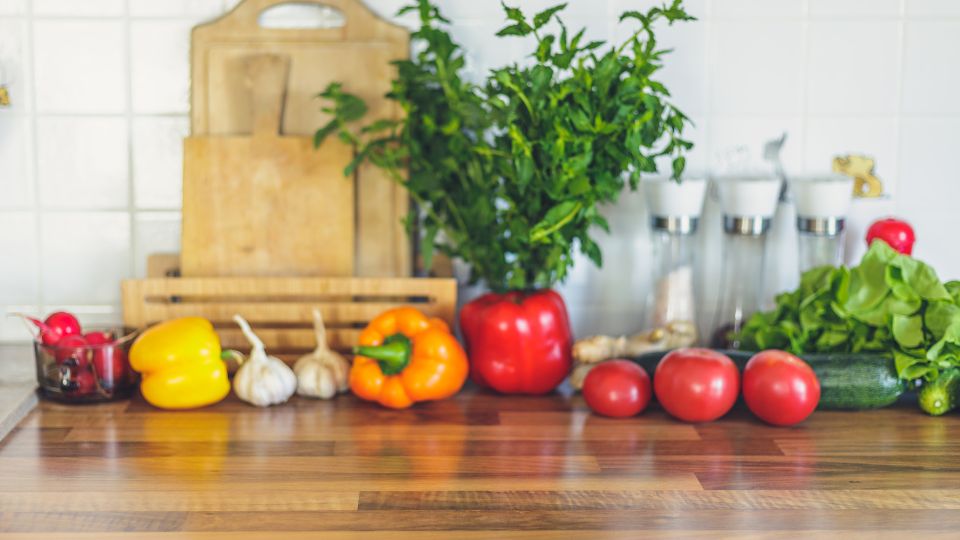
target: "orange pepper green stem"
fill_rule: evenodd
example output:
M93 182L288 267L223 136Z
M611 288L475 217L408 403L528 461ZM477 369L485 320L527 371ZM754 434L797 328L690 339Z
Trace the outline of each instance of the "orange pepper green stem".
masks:
M469 368L465 352L442 320L428 317L410 306L388 310L376 317L361 334L350 374L350 387L354 394L363 399L377 402L389 408L406 408L420 401L445 399L457 393L465 382Z
M382 371L386 375L394 375L400 373L409 363L412 350L412 341L403 334L398 333L388 337L384 340L384 344L377 346L362 346L354 347L353 352L378 361Z

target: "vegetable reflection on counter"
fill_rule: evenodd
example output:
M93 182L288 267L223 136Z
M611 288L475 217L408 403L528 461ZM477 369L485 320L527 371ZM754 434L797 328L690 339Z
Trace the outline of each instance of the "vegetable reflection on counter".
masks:
M409 306L389 310L375 317L360 335L349 377L350 388L357 397L396 409L406 408L420 401L439 400L451 397L461 389L466 380L469 368L465 352L443 320L429 317Z
M147 402L161 409L186 409L202 407L221 401L231 391L227 368L220 355L232 353L222 351L219 339L209 321L199 317L186 317L171 320L157 324L144 331L132 346L130 353L130 366L142 375L141 391Z
M928 385L935 382L944 371L960 367L960 281L941 283L934 270L919 260L897 252L883 241L874 241L858 266L851 268L819 267L805 273L797 290L776 296L777 307L772 311L755 314L742 332L743 348L751 349L781 348L797 354L815 352L875 352L893 355L899 377L907 381L924 380ZM947 412L941 408L929 408L924 404L936 401L920 399L921 407L930 414Z

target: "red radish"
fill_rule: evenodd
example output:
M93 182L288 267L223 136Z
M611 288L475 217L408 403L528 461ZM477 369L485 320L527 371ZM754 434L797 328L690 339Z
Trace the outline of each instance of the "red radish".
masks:
M33 324L40 330L39 337L41 341L44 345L54 345L58 343L62 337L60 333L56 331L45 323L35 318L24 315L20 315L26 320Z
M88 345L92 345L93 357L93 365L97 376L100 380L102 387L111 388L125 376L127 361L123 350L119 347L112 345L115 341L111 332L95 331L84 335Z
M92 394L96 391L96 379L94 375L90 370L84 369L76 373L67 384L65 390L68 395L75 396L80 396Z
M56 312L48 316L45 320L45 324L58 333L63 337L76 334L81 334L81 327L79 322L75 316L67 312Z
M122 348L114 346L94 347L93 358L93 365L96 373L103 387L109 389L113 388L118 383L122 381L126 374L127 358Z
M80 334L81 330L79 322L72 314L65 312L55 312L49 316L43 321L24 315L20 315L25 319L36 326L40 331L39 337L44 345L54 345L60 342L65 336Z
M60 340L57 344L51 347L53 349L55 358L58 364L62 364L71 359L76 359L76 368L85 368L88 364L87 354L86 353L88 349L86 340L81 335L69 335Z
M101 345L111 343L114 341L112 333L103 331L95 331L93 332L89 332L83 335L88 345Z
M915 234L912 228L907 222L892 218L888 218L875 221L868 230L866 240L868 247L874 240L879 239L883 240L895 250L906 255L911 255L915 240Z

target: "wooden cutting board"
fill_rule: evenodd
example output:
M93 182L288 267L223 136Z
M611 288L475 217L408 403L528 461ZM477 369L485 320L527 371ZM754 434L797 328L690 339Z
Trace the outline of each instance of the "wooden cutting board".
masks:
M253 123L252 135L232 136L190 136L184 143L183 225L181 271L184 276L351 276L354 272L354 183L340 173L352 157L352 149L334 139L315 151L310 137L279 135L283 98L290 59L278 54L257 54L245 57L241 63L245 78L242 85L252 97Z
M397 118L403 113L393 102L385 98L395 74L391 61L409 57L409 34L405 29L378 18L358 0L246 0L220 19L193 29L191 55L192 71L191 122L193 135L240 135L252 133L251 95L243 89L243 59L257 53L281 54L291 59L281 132L288 135L310 136L329 119L321 110L323 104L314 96L332 82L342 82L345 90L362 97L370 108L365 121L381 118ZM375 167L364 164L355 174L356 220L355 274L359 276L400 277L410 275L412 270L412 244L401 223L409 207L409 195ZM345 25L335 28L264 28L259 23L260 14L272 7L289 3L322 5L340 11Z

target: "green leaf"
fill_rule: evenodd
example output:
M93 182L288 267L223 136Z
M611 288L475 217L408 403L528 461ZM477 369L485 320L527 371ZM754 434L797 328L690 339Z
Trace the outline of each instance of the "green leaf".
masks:
M653 23L659 19L686 16L678 1L635 15L642 28L601 55L597 53L604 41L586 42L584 29L570 36L559 6L549 7L527 19L521 9L504 5L503 37L536 34L530 50L536 62L514 64L477 76L465 72L465 52L449 34L449 22L431 0L419 0L401 11L420 15L420 27L411 34L413 56L391 63L397 72L388 93L390 117L359 125L367 106L336 82L321 92L322 110L331 120L318 129L317 142L333 135L355 148L354 158L344 172L353 173L364 162L383 169L386 177L404 187L416 204L406 220L408 230L424 234L421 253L428 263L437 251L471 263L471 282L485 281L492 289L550 287L568 276L576 250L599 264L603 259L592 228L610 229L597 207L614 203L626 187L636 188L641 172L655 171L658 156L668 156L679 170L692 144L680 136L689 119L667 102L668 88L650 78L664 63ZM818 336L802 336L798 326L780 320L777 331L794 346ZM832 316L835 311L824 299L821 311ZM544 31L555 22L560 28L556 34ZM439 245L430 238L444 238Z
M893 321L892 326L894 338L902 348L909 349L915 348L919 346L923 343L923 331L922 318L917 315L911 316L897 315L893 315Z
M581 241L581 248L584 254L598 267L602 267L603 263L603 257L599 245L588 238L583 238Z
M438 224L432 223L426 227L422 241L421 248L421 252L424 268L429 271L432 267L432 266L436 237L438 230Z
M536 58L541 62L545 62L549 59L555 39L555 36L551 35L546 35L539 41L536 54Z
M933 268L916 259L905 256L901 256L898 260L902 270L903 281L921 298L928 300L951 300L951 296L939 279ZM875 242L875 244L886 245L881 242Z
M316 131L313 141L314 147L317 148L325 141L328 136L339 129L339 122L335 119L329 122Z
M508 19L519 22L525 22L525 17L520 9L508 6L503 2L501 2L501 6L502 6Z
M628 11L624 11L619 18L620 23L621 22L628 19L635 19L645 23L648 21L647 15L639 11L633 10Z
M684 156L679 156L674 158L672 162L672 178L679 180L681 177L686 165L686 160Z
M509 36L525 36L530 34L532 30L526 23L519 23L507 26L498 31L496 35L500 37Z
M844 306L845 309L854 314L864 313L878 306L886 297L890 290L886 280L886 266L898 255L882 242L874 242L864 257L859 266L851 270L851 294Z
M582 207L583 203L579 201L566 200L552 207L546 214L543 219L532 228L530 234L530 241L535 243L543 241L547 237L558 230L573 219Z
M551 18L554 14L566 8L568 4L563 3L544 10L538 13L534 16L533 23L534 28L538 29L544 26Z
M515 166L517 173L517 181L521 191L533 180L535 165L533 160L528 154L521 154L515 158Z
M925 325L932 335L934 339L938 340L942 338L950 326L954 324L960 324L960 307L951 302L943 301L934 301L929 304L923 316Z
M360 133L375 133L397 127L398 121L390 119L380 119L362 128Z

